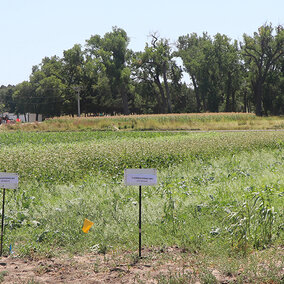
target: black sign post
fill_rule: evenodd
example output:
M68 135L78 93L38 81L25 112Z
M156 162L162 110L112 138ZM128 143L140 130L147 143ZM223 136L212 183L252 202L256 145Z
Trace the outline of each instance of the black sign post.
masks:
M2 210L2 214L1 229L1 237L0 252L0 256L2 256L3 244L4 228L4 217L5 201L5 187L3 190L3 195Z
M141 257L142 240L142 236L141 238L142 231L141 227L142 221L141 222L142 216L142 211L141 213L142 209L142 188L143 187L139 186L139 255L140 259Z
M157 183L157 173L156 169L143 169L139 168L141 169L125 169L124 176L125 181L125 185L139 185L139 238L139 258L141 258L142 242L142 189L142 184L143 186L156 185Z

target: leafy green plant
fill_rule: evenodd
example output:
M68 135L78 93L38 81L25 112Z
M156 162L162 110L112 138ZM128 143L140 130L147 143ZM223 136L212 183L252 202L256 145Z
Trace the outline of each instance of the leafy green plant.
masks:
M177 229L176 223L178 222L175 210L175 201L173 197L173 194L170 189L171 188L167 188L164 190L165 194L165 202L163 208L163 212L164 214L162 222L170 225L172 229L172 233L175 234Z
M272 241L274 225L276 217L276 213L273 206L271 204L271 195L273 194L269 188L265 188L267 189L261 192L251 193L246 195L246 199L243 203L238 209L238 211L231 212L229 215L228 220L230 224L228 230L230 233L233 247L241 250L246 255L248 251L251 246L257 248L262 248L267 245L271 244Z

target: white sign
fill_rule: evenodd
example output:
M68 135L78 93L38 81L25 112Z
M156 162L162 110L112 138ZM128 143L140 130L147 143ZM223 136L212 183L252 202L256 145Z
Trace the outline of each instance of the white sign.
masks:
M156 185L157 183L157 170L155 169L125 169L124 172L124 177L125 185L142 185L140 186Z
M10 189L16 189L18 186L18 174L12 173L0 173L0 190L1 188Z

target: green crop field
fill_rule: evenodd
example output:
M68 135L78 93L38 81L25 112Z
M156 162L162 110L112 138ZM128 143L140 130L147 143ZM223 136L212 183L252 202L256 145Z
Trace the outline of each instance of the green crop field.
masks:
M276 265L283 258L284 234L283 210L284 206L284 132L240 132L234 133L210 132L206 133L130 132L27 132L0 132L0 172L14 172L19 174L19 189L6 191L4 254L8 254L10 244L16 256L31 257L35 255L52 256L62 253L80 254L85 253L107 253L113 251L130 251L136 254L138 246L138 187L124 185L123 172L125 168L158 168L158 185L142 188L142 243L144 248L163 248L175 246L196 254L220 265L224 269L229 269L227 259L242 260L237 268L229 268L232 274L237 273L239 266L244 265L244 272L238 276L238 281L250 272L245 260L257 252L267 252L266 262L270 269L270 275L255 266L258 282L272 280L279 284L282 276L280 267ZM83 221L87 218L95 223L88 234L82 232Z

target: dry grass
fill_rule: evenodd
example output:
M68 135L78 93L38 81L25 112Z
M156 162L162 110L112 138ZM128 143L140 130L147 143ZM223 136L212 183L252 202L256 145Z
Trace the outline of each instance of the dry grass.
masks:
M74 118L65 116L49 119L41 123L31 123L2 125L0 131L14 130L33 131L70 131L93 130L111 130L115 131L120 130L164 130L184 130L188 131L195 130L201 130L205 131L212 130L248 130L255 129L259 130L276 129L284 129L284 117L258 117L253 114L245 113L207 113L197 114L163 114L141 115L88 117Z

